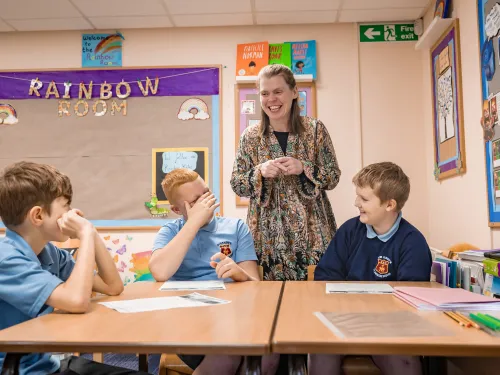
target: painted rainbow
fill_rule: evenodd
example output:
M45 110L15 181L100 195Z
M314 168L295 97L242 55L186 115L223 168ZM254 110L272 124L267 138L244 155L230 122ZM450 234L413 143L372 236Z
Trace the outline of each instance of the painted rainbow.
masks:
M121 48L122 46L122 40L124 40L123 34L119 33L115 33L117 34L110 35L98 43L95 49L95 53L99 53L100 52L104 54Z

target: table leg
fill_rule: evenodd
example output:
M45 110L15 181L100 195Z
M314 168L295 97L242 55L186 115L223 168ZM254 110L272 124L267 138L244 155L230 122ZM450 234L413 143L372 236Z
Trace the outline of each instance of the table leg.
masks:
M289 375L307 375L306 359L308 357L304 355L295 355L289 354L288 357L288 371Z
M18 375L19 373L19 367L20 361L22 356L26 354L27 353L6 353L6 357L4 358L3 367L1 373L1 375Z
M441 357L425 356L422 361L423 375L439 375L447 373L447 361L446 357Z
M146 354L138 354L139 360L139 371L149 372L148 371L148 355Z
M261 373L261 365L262 357L260 356L248 356L244 358L243 370L243 374L246 375L260 375Z

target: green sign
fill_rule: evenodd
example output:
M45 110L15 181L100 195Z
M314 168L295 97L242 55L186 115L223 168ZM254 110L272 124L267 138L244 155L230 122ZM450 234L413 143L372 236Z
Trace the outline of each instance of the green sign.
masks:
M360 25L360 42L385 42L408 41L418 41L418 36L414 32L414 24L376 24L374 25Z

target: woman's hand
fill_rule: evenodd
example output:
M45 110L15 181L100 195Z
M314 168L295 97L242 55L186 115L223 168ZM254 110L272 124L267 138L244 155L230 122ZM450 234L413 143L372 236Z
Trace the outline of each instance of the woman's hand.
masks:
M277 161L278 159L276 160L270 160L262 164L260 169L261 173L264 178L273 178L277 177L282 174L285 174L287 168Z
M274 161L280 165L280 166L285 168L285 170L284 174L287 175L300 175L303 171L303 165L301 161L297 159L290 157L282 157L277 159Z

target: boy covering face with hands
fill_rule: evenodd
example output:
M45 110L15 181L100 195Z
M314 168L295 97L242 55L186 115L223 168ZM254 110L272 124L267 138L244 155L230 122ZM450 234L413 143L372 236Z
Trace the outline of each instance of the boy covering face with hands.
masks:
M150 271L157 281L175 280L180 281L213 280L221 279L225 281L258 281L259 276L253 239L246 224L242 220L215 216L214 212L219 206L203 179L194 171L188 169L180 168L172 171L166 175L162 183L162 188L171 205L171 209L182 217L166 224L159 231L154 242L153 251L149 264ZM195 370L194 374L235 374L241 362L241 356L210 355L206 356L180 355L179 357L190 367Z

